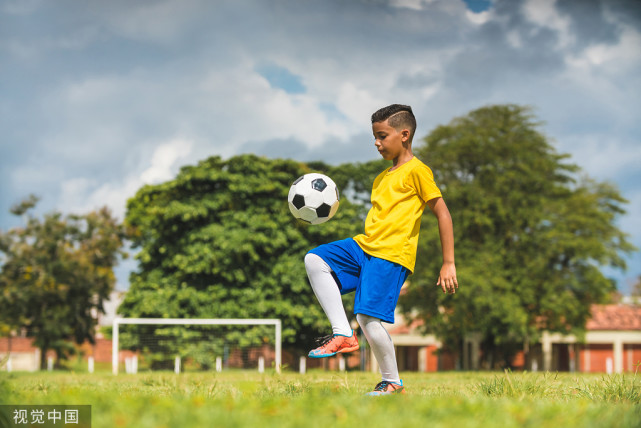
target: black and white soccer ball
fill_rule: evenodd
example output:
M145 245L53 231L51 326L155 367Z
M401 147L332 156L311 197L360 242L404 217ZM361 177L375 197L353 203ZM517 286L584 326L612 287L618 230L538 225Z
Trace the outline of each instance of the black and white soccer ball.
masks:
M303 221L313 224L320 224L325 222L332 218L338 209L339 203L339 192L337 186L330 178L325 175L317 173L309 173L298 178L291 186L288 197L288 202L289 208L294 217Z

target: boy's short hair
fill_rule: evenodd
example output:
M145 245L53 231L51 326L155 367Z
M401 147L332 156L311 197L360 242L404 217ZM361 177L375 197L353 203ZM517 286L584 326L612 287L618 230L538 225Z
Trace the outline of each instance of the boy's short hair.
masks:
M387 119L389 125L397 130L404 129L408 129L410 132L409 140L411 143L417 126L415 117L410 106L398 104L393 104L382 108L372 114L371 119L372 124L378 122L383 122Z

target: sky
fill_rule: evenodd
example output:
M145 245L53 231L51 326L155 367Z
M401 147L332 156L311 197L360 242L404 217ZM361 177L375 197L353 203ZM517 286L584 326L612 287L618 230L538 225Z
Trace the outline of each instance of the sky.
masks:
M216 155L226 158L244 153L302 160L322 160L333 164L377 159L369 119L372 112L389 103L411 104L418 119L418 136L482 106L507 103L531 106L547 138L593 179L614 183L629 202L617 223L641 249L641 3L637 0L221 0L87 0L0 0L0 230L20 225L20 219L8 214L11 206L32 193L42 198L35 212L85 213L105 205L123 220L126 201L143 185L173 179L180 167ZM628 272L605 269L624 295L641 272L641 251L627 256ZM127 273L136 266L131 259L118 267L118 289L128 289Z

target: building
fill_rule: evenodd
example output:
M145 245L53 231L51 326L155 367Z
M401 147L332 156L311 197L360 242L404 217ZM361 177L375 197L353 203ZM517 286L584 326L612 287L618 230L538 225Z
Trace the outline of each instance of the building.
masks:
M573 371L610 373L635 372L641 363L641 304L613 304L609 305L593 305L591 317L587 323L585 336L581 338L557 333L543 332L540 342L531 346L528 361L524 357L523 353L518 354L513 362L514 367L534 371ZM437 336L422 333L422 321L406 322L401 315L396 314L396 323L387 328L395 344L399 369L405 371L431 372L456 369L478 370L481 353L480 334L470 334L463 338L463 349L447 351ZM22 337L0 338L0 370L16 370L37 371L40 360L40 351L33 346L32 339ZM84 344L79 348L86 358L91 357L97 363L109 364L112 360L112 345L110 340L98 335L95 345ZM369 348L363 347L360 353L349 354L343 364L348 369L366 368L378 372L376 361ZM111 325L115 311L124 293L115 291L112 297L113 303L106 304L107 312L100 320L100 325ZM318 367L333 370L339 369L339 358L307 361L307 368ZM284 353L284 363L292 367L297 364L295 358ZM121 363L134 354L130 351L121 351L119 357ZM11 358L6 356L11 348Z
M569 371L614 373L635 372L637 364L641 363L641 306L622 304L612 304L608 305L593 305L591 311L592 315L586 325L585 338L578 338L573 335L566 335L544 332L540 344L532 349L534 357L533 361L538 361L542 363L538 368L548 371Z

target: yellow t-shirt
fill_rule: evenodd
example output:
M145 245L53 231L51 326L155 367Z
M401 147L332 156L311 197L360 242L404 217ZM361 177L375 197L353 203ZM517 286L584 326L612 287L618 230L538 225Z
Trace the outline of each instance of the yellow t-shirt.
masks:
M414 156L412 159L393 171L389 168L385 170L374 180L371 198L372 207L369 212L365 222L364 234L357 235L354 239L367 254L399 264L413 272L416 260L416 255L421 218L427 201L441 196L441 192L435 183L431 169Z

